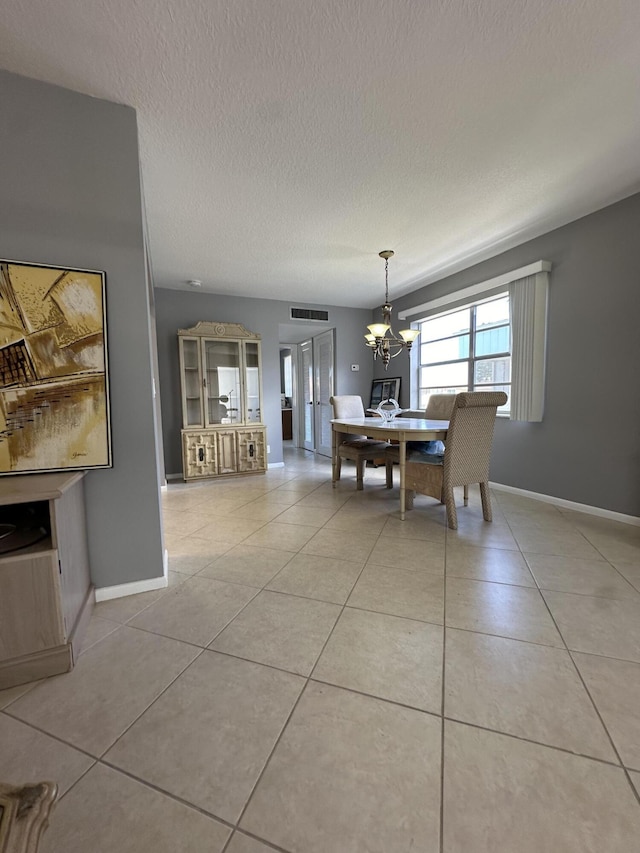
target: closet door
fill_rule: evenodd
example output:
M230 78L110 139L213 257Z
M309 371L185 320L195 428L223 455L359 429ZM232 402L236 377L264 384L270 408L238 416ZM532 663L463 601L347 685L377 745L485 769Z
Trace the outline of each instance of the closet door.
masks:
M330 457L332 454L332 438L331 421L333 414L330 399L334 392L334 330L332 329L313 338L313 354L315 398L314 412L316 453Z
M300 385L301 391L299 397L302 403L300 415L300 446L307 450L313 451L315 447L314 428L314 382L313 359L313 349L312 340L300 344Z

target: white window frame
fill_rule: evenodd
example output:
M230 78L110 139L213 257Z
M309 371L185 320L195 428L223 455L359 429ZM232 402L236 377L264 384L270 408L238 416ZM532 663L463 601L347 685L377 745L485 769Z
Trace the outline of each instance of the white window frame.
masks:
M510 407L510 419L533 422L542 421L544 410L545 373L549 275L552 264L547 261L541 260L477 284L466 287L430 301L399 312L398 317L402 320L413 320L413 324L429 315L437 313L436 309L450 306L453 311L453 302L464 308L465 303L481 302L483 294L503 288L508 289L510 302L512 376ZM417 372L412 375L412 391L417 388Z

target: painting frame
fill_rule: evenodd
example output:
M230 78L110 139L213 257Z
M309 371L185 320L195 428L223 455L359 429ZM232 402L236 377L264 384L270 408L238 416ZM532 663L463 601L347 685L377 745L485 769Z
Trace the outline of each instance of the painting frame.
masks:
M386 399L395 399L399 405L399 400L401 377L386 378L373 379L372 383L369 408L376 408L380 402Z
M106 273L101 270L17 260L0 259L0 476L113 468L107 330Z

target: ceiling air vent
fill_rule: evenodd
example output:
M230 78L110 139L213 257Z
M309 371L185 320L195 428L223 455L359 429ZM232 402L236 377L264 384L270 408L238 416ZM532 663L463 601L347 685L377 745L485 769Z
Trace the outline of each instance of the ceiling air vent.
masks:
M317 322L329 322L329 313L327 310L309 309L294 307L290 307L290 318L293 320L301 320Z

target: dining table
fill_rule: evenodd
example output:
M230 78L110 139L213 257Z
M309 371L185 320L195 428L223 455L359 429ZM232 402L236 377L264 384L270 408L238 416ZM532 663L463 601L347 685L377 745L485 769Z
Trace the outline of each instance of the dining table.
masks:
M338 419L331 420L332 430L332 483L334 488L337 481L337 470L338 448L341 441L340 436L345 434L362 436L383 441L397 441L399 448L400 492L400 519L404 521L406 504L405 491L405 474L407 441L445 440L449 424L448 420L433 420L396 417L388 421L378 416L373 417Z

